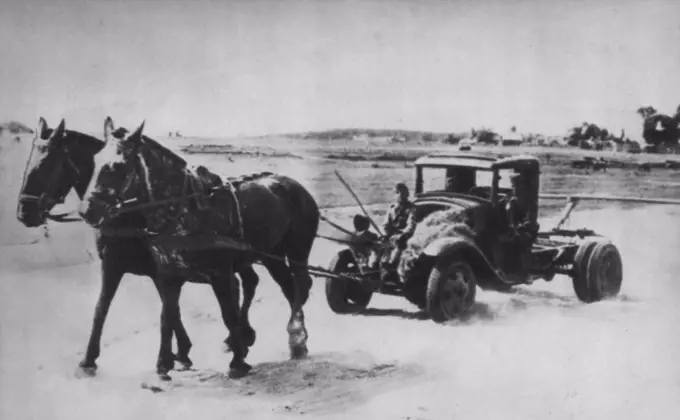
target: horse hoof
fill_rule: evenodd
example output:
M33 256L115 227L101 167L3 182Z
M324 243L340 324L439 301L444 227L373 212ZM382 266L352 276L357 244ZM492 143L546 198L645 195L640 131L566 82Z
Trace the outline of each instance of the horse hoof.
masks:
M290 349L291 360L292 359L302 359L308 356L309 351L304 343L303 345L293 346Z
M175 360L181 365L179 369L175 370L182 371L187 371L192 369L193 363L189 357L187 356L175 356Z
M192 369L193 364L190 360L186 362L180 361L179 360L180 366L178 369L174 369L179 372L186 371L191 371Z
M158 372L157 374L159 379L164 382L167 382L172 380L171 376L166 372Z
M90 363L85 361L81 361L79 364L77 373L75 374L79 377L93 377L96 375L97 367L96 363Z
M164 358L159 360L156 365L157 373L166 373L171 371L175 369L175 365L179 358L175 354L171 353Z
M238 379L247 376L247 375L252 368L253 367L248 364L244 362L243 363L237 366L231 367L230 368L228 376L232 379Z
M97 369L93 367L79 367L77 371L76 372L76 377L80 378L84 378L95 377L96 375L96 371Z

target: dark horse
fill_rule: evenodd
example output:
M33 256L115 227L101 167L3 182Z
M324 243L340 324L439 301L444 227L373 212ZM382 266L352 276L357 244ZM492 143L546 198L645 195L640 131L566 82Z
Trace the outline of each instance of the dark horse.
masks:
M41 117L32 153L27 166L18 209L18 218L27 226L37 226L45 224L51 210L58 202L59 204L73 187L81 200L94 171L94 157L106 144L97 138L73 131L65 130L63 121L55 130L49 129ZM156 265L150 252L148 240L144 233L146 221L140 212L128 212L117 216L97 230L97 247L102 263L102 286L95 312L92 330L85 357L80 363L81 369L90 374L96 370L96 360L99 355L102 330L110 306L124 273L130 273L151 277L160 294ZM319 216L316 204L302 186L282 176L251 176L252 180L244 179L234 182L239 197L251 190L254 183L266 182L279 188L282 192L303 202L295 214L295 224L305 219L310 227ZM244 296L241 317L247 344L252 345L255 340L255 333L249 325L248 313L259 279L252 266L247 264L237 269L243 283ZM282 289L292 308L295 292L293 280L286 266L278 261L264 261L269 272ZM178 313L174 327L178 349L177 360L187 367L192 365L188 355L191 344ZM310 242L305 232L291 230L293 247L300 248L305 241ZM249 223L254 223L251 217L243 217L245 232L250 230ZM165 366L171 365L166 356ZM285 248L287 244L282 244L279 248ZM247 202L240 200L242 206Z

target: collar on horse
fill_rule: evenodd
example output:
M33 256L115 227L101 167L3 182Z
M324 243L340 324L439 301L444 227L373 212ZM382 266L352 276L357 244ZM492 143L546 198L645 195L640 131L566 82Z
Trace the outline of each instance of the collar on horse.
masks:
M185 167L183 171L183 183L181 192L179 196L160 199L156 199L150 186L145 183L147 191L148 201L142 202L137 198L121 201L109 208L109 216L113 218L122 214L131 213L168 206L175 215L167 215L168 218L175 221L181 217L183 209L181 205L173 208L176 204L185 202L189 200L195 200L196 207L199 212L209 209L211 205L210 201L219 191L229 191L233 200L234 208L230 210L235 212L235 220L232 219L235 225L236 235L239 239L243 239L243 228L238 199L232 183L210 172L204 166L198 166L194 172ZM158 232L145 228L125 231L119 234L120 229L115 229L111 232L104 231L103 235L108 233L112 236L127 236L166 237L175 235ZM131 185L139 175L136 171L130 171L127 176L125 190ZM137 158L142 159L138 154Z
M149 202L139 202L139 198L134 198L117 203L110 211L112 218L121 214L141 211L179 203L192 199L196 199L197 206L199 210L205 210L209 205L207 201L214 196L217 191L229 188L230 184L224 185L224 184L211 187L207 187L199 180L192 177L187 169L185 169L182 191L179 197L171 197L164 199L158 200L154 198L152 189L147 191L149 198ZM135 175L132 171L128 176L126 183L131 184ZM189 187L194 192L188 193Z

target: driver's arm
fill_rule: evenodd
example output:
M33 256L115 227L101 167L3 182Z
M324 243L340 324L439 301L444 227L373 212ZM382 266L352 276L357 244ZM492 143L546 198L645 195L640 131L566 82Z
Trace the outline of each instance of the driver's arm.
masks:
M515 228L517 223L516 218L517 205L517 201L515 197L510 197L506 203L506 215L508 223L511 228Z
M382 229L385 235L389 235L390 230L391 232L391 227L393 223L392 218L393 206L391 206L388 210L387 214L382 225Z
M409 210L409 212L407 220L406 225L402 231L402 235L405 236L411 236L414 232L416 227L415 218L415 207L414 207Z

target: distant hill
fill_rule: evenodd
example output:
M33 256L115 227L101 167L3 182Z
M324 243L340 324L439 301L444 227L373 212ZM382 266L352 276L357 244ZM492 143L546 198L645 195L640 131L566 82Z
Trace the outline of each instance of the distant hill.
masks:
M16 121L11 121L4 123L0 124L0 135L3 131L7 131L14 135L27 133L30 134L34 133L34 131L24 124Z
M300 133L291 133L283 134L283 137L302 139L326 140L328 141L358 138L391 138L398 139L405 142L420 142L443 141L451 135L452 136L459 139L465 137L468 133L450 133L410 130L390 129L346 128L348 129L336 129L320 131L312 131Z

